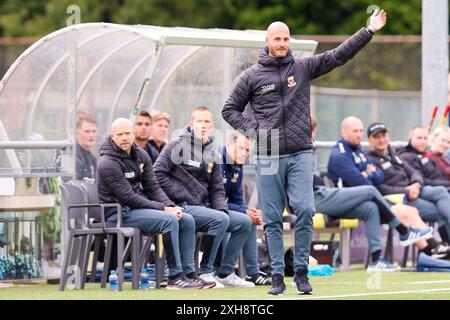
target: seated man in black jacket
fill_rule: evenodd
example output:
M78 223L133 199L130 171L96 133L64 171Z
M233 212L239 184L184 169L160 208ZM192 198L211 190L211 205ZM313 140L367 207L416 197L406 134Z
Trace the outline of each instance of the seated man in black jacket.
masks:
M391 149L389 145L389 138L386 125L382 123L373 123L368 128L367 134L371 150L368 154L369 159L384 172L384 182L376 186L383 195L392 194L405 194L405 202L418 209L420 215L424 221L437 221L439 226L439 230L443 241L449 243L450 225L450 196L445 187L437 186L429 186L425 185L422 174L418 171L413 169L409 164L401 160L400 156Z
M238 278L234 272L234 266L238 258L239 254L251 231L252 221L249 216L229 210L225 194L221 169L221 159L213 142L211 135L213 124L212 114L207 107L199 106L192 112L189 125L179 137L167 143L157 159L154 167L155 173L159 183L168 196L176 203L184 207L185 211L194 217L196 225L198 231L206 232L209 236L214 237L210 250L210 256L203 257L200 269L200 278L209 281L216 281L216 287L230 286L237 287L255 287L254 283ZM231 235L225 250L221 266L215 278L213 274L214 262L218 248L224 237L227 230Z
M341 128L342 138L334 147L328 163L328 174L334 181L346 187L368 185L377 185L384 182L384 175L381 168L375 167L361 149L360 143L362 139L364 128L361 120L354 117L348 117L342 121ZM420 216L418 210L414 207L403 204L395 204L390 208L394 214L403 224L412 226L416 228L423 228L427 226ZM447 258L447 246L440 244L433 238L419 240L416 245L419 250L430 256L437 258ZM384 224L389 221L385 215L381 220Z
M101 156L97 172L98 190L100 201L105 203L118 202L122 207L122 212L118 212L113 208L106 209L106 217L108 226L115 226L117 222L117 214L122 214L122 226L138 228L143 232L149 234L161 233L167 257L167 262L169 269L169 277L167 289L198 289L204 287L214 286L214 283L206 283L195 277L195 267L193 263L195 236L195 222L191 216L183 213L183 209L176 206L165 194L158 185L153 173L151 160L147 153L134 143L134 131L131 123L128 119L120 118L112 122L111 136L104 141L100 149ZM179 236L181 241L182 248L190 247L192 252L184 252L180 259ZM185 273L189 274L191 278L186 277Z
M98 133L96 120L90 114L83 112L78 112L76 122L76 132L75 136L76 140L76 160L75 164L76 172L76 179L81 180L90 179L94 180L96 175L97 165L97 158L92 154L92 150L96 143Z
M428 129L423 126L416 126L410 130L409 142L406 147L397 149L397 151L401 159L407 163L414 169L420 172L422 175L425 185L436 186L443 186L450 190L450 181L446 175L439 169L434 160L427 157L425 155L428 148Z
M326 187L325 183L317 169L315 169L313 182L315 205L317 211L335 218L359 219L364 221L366 235L368 242L369 251L371 254L371 262L368 266L367 272L378 271L386 272L400 270L399 266L390 262L381 255L382 243L380 237L380 220L391 225L399 232L401 245L405 246L413 243L417 243L423 239L431 236L431 228L418 229L406 226L399 221L394 214L390 205L373 185L365 185L341 188L332 188ZM316 119L311 117L312 131L312 135L315 139L318 125ZM352 163L347 165L351 167Z

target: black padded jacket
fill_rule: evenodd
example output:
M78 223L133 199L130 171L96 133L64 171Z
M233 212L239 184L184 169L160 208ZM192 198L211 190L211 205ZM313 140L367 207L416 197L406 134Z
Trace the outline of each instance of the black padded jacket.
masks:
M177 204L181 204L186 203L190 205L207 206L219 211L228 212L228 208L221 169L221 158L211 138L207 143L203 144L200 140L196 138L190 129L186 128L180 136L166 144L156 161L154 167L155 174L159 183L168 196Z
M348 61L366 45L372 39L372 35L367 29L363 28L336 48L317 55L295 59L290 51L284 58L274 58L269 56L267 47L261 49L259 60L257 64L244 71L223 107L222 116L234 129L239 129L252 136L258 136L258 154L293 154L302 150L312 149L310 103L310 81L332 70ZM256 119L250 119L242 114L248 102Z
M101 202L106 203L118 203L122 206L127 206L132 209L143 208L162 210L166 207L175 205L167 196L160 187L154 175L152 167L152 162L149 155L135 143L132 147L130 156L115 145L111 138L107 138L100 147L100 159L97 174L97 180L99 197ZM116 213L114 208L106 208L105 217L107 218Z

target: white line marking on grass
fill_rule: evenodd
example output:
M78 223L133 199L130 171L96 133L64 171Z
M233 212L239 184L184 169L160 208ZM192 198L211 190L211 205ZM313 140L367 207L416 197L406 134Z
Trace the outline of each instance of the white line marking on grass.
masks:
M349 282L345 282L333 281L333 285L342 285L359 284L364 284L364 282L360 281ZM330 285L330 282L325 282L317 283L319 282L314 282L314 284L315 286L320 285Z
M433 281L427 281L411 282L407 282L407 284L412 284L410 285L419 284L426 284L443 283L450 283L450 280L437 280Z
M443 289L439 289L417 290L402 291L392 292L381 292L365 293L351 294L341 295L319 296L306 297L301 300L320 299L344 298L349 297L360 297L378 295L395 295L400 294L421 293L450 291L450 288L441 288ZM294 300L292 299L285 299L288 300Z

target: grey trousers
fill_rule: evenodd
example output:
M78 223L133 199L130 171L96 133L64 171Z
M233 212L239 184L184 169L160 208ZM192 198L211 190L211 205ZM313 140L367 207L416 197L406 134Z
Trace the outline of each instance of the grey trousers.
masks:
M424 221L438 222L439 227L443 227L447 230L447 234L450 235L450 195L445 187L437 186L424 186L421 191L419 198L415 200L410 202L409 205L413 206L418 209L420 215ZM447 241L447 238L442 240Z
M262 211L265 224L264 229L267 241L271 263L271 269L272 275L276 274L284 276L285 267L284 262L283 228L282 217L285 206L286 193L289 199L289 204L297 218L296 222L295 231L294 270L307 269L313 230L313 223L312 218L315 211L313 189L313 162L311 149L291 155L269 158L259 158L256 162L256 178L259 202Z

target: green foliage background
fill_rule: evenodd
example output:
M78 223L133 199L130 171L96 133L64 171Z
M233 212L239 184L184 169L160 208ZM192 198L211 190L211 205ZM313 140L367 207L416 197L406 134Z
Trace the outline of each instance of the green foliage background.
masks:
M65 26L67 17L66 10L69 5L78 5L81 10L81 23L97 21L130 24L145 24L167 26L181 26L203 28L265 29L269 23L275 20L285 21L291 28L292 34L302 35L325 34L335 35L342 34L351 34L360 26L364 25L368 17L367 8L372 5L376 5L388 11L389 24L381 33L388 34L421 34L421 0L397 1L348 0L344 1L334 0L320 1L312 0L139 0L3 0L0 3L0 36L16 37L23 36L42 36Z

